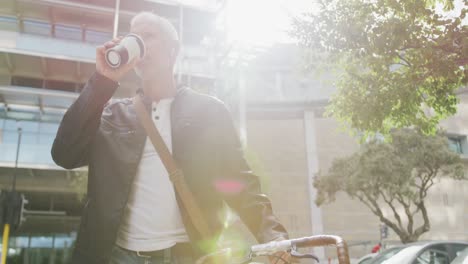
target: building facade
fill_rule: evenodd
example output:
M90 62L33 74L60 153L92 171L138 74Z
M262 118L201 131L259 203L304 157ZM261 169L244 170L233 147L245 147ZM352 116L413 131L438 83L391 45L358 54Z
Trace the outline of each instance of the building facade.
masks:
M16 259L17 263L65 263L70 254L80 217L84 192L86 168L71 171L67 171L55 165L49 153L60 121L66 110L77 97L87 80L94 71L95 47L111 39L114 32L120 36L128 33L130 19L140 11L151 11L168 19L178 31L182 46L177 71L177 79L194 87L204 87L209 91L213 88L215 71L213 50L206 44L206 38L212 33L214 20L222 2L214 0L193 1L149 0L116 1L111 0L1 0L0 5L0 185L2 190L10 190L14 173L17 178L17 190L23 193L29 202L26 206L26 220L19 230L13 232L10 242L9 261ZM115 96L120 97L133 95L137 88L134 84L135 76L131 74L126 76ZM18 159L18 169L15 170L19 132L21 136Z
M271 181L268 192L281 219L289 229L292 237L307 236L313 234L336 234L345 238L349 244L351 257L355 259L371 252L372 247L380 241L380 221L370 210L357 200L352 200L344 193L337 195L336 202L318 207L314 205L316 190L311 186L317 171L326 172L330 167L334 159L347 156L359 150L359 139L353 137L335 120L323 114L328 100L334 89L327 80L327 76L310 80L292 76L305 76L299 73L301 64L297 62L297 56L285 55L283 60L276 63L280 68L271 69L271 61L264 61L254 67L263 74L269 76L270 84L254 86L255 80L250 83L246 98L250 98L247 109L247 146L255 153L258 160L263 164L262 171ZM468 195L468 181L459 181L443 179L431 189L427 199L427 205L432 229L423 235L419 240L468 240ZM457 114L441 122L440 126L445 130L451 149L459 153L468 170L467 120L468 116L468 88L462 88L458 91L459 101ZM401 243L397 235L389 229L389 237L383 241L389 246ZM319 249L315 252L325 259L334 257L336 253L332 249L323 250ZM290 54L294 47L289 47L285 53ZM249 74L256 75L255 70L249 70ZM274 54L282 54L276 49ZM271 73L264 73L266 68ZM390 217L392 212L385 212Z
M219 96L228 103L239 126L240 134L245 144L249 162L262 179L265 192L271 197L275 212L288 229L292 238L320 234L337 234L348 240L353 259L369 252L373 244L379 241L379 222L367 208L343 195L333 204L317 207L314 203L316 191L311 185L316 173L328 169L335 158L350 154L359 149L358 140L341 131L337 122L324 116L324 110L334 89L330 84L334 80L325 74L320 77L305 75L301 69L300 54L291 45L279 45L267 49L246 67L228 68L221 73L216 52L206 39L213 31L214 21L223 1L120 0L118 35L126 35L130 18L140 11L152 11L169 19L179 31L183 46L177 72L177 79L196 89ZM85 168L68 171L55 165L50 155L50 149L60 121L66 110L77 97L87 79L94 71L95 47L113 37L116 0L3 0L0 4L0 185L3 190L10 188L14 173L17 177L17 187L29 201L26 221L21 228L12 234L9 255L20 263L65 263L73 246L82 206ZM468 239L468 209L466 205L468 184L445 180L432 189L430 197L432 228L422 239ZM468 132L468 96L462 89L458 114L443 122L452 147L464 157L468 151L466 139ZM116 93L116 97L129 96L135 91L133 75L128 75ZM317 249L316 253L323 258L334 257L333 251ZM21 139L17 171L15 168L19 131L21 127ZM388 243L397 243L397 238L391 231Z

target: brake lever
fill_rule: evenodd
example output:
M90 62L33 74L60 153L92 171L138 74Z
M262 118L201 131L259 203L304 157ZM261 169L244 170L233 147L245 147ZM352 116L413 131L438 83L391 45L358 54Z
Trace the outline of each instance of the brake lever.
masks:
M317 262L319 263L320 262L318 257L315 255L311 253L302 253L295 251L297 250L292 250L291 249L290 254L292 257L301 259L304 258L313 259Z

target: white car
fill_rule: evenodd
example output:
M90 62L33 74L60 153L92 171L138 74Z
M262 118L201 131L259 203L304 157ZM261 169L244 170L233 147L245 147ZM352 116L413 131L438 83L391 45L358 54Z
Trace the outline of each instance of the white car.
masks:
M382 263L393 256L405 247L405 245L397 245L399 246L394 246L390 248L383 250L375 256L368 262L369 264L373 263L378 264Z
M466 249L460 252L458 252L457 257L450 263L453 264L468 264L468 248L466 248Z
M368 254L360 258L356 263L357 264L369 264L373 258L378 254L376 253L371 253L369 254Z
M468 247L468 242L454 241L439 241L435 242L420 242L403 245L393 256L385 259L380 259L380 254L373 259L369 264L449 264L464 250Z

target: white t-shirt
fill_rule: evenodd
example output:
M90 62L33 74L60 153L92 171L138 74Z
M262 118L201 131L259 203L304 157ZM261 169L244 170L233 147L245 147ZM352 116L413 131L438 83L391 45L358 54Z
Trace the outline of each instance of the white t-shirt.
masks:
M180 242L188 242L189 240L185 229L182 220L178 205L176 200L175 191L167 172L153 146L149 138L147 138L140 163L133 183L117 237L116 244L123 248L135 251L153 251L168 248ZM171 131L170 108L173 98L168 98L152 104L152 119L160 133L169 150L172 152Z

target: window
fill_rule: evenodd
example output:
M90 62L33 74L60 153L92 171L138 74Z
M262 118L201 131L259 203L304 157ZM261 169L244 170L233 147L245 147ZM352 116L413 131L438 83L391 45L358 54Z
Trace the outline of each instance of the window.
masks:
M461 259L462 258L467 257L467 262L468 260L468 244L457 244L453 243L455 244L450 244L451 249L453 257L458 257L459 255Z
M60 25L56 24L55 27L55 37L59 39L81 41L82 37L82 30L80 27L68 25Z
M419 255L413 264L448 264L450 263L448 254L445 250L441 250L441 248L429 248Z
M74 92L78 92L83 86L83 84L78 84L73 82L69 82L56 80L46 80L45 88L49 89L65 91Z
M112 39L112 34L110 33L87 29L86 32L86 41L92 43L101 44L106 42L110 39Z
M46 36L46 37L50 36L51 28L51 27L50 23L31 20L23 20L23 32L29 34L33 34L37 35Z
M449 136L448 138L449 144L449 148L456 153L463 154L463 142L464 138L462 137Z
M11 84L15 86L21 86L38 88L42 88L43 86L43 80L38 78L27 77L19 76L12 76L11 79Z
M85 84L66 81L54 80L47 80L36 78L27 77L19 76L11 76L11 84L15 86L20 86L38 88L44 88L63 91L76 92L80 91Z

